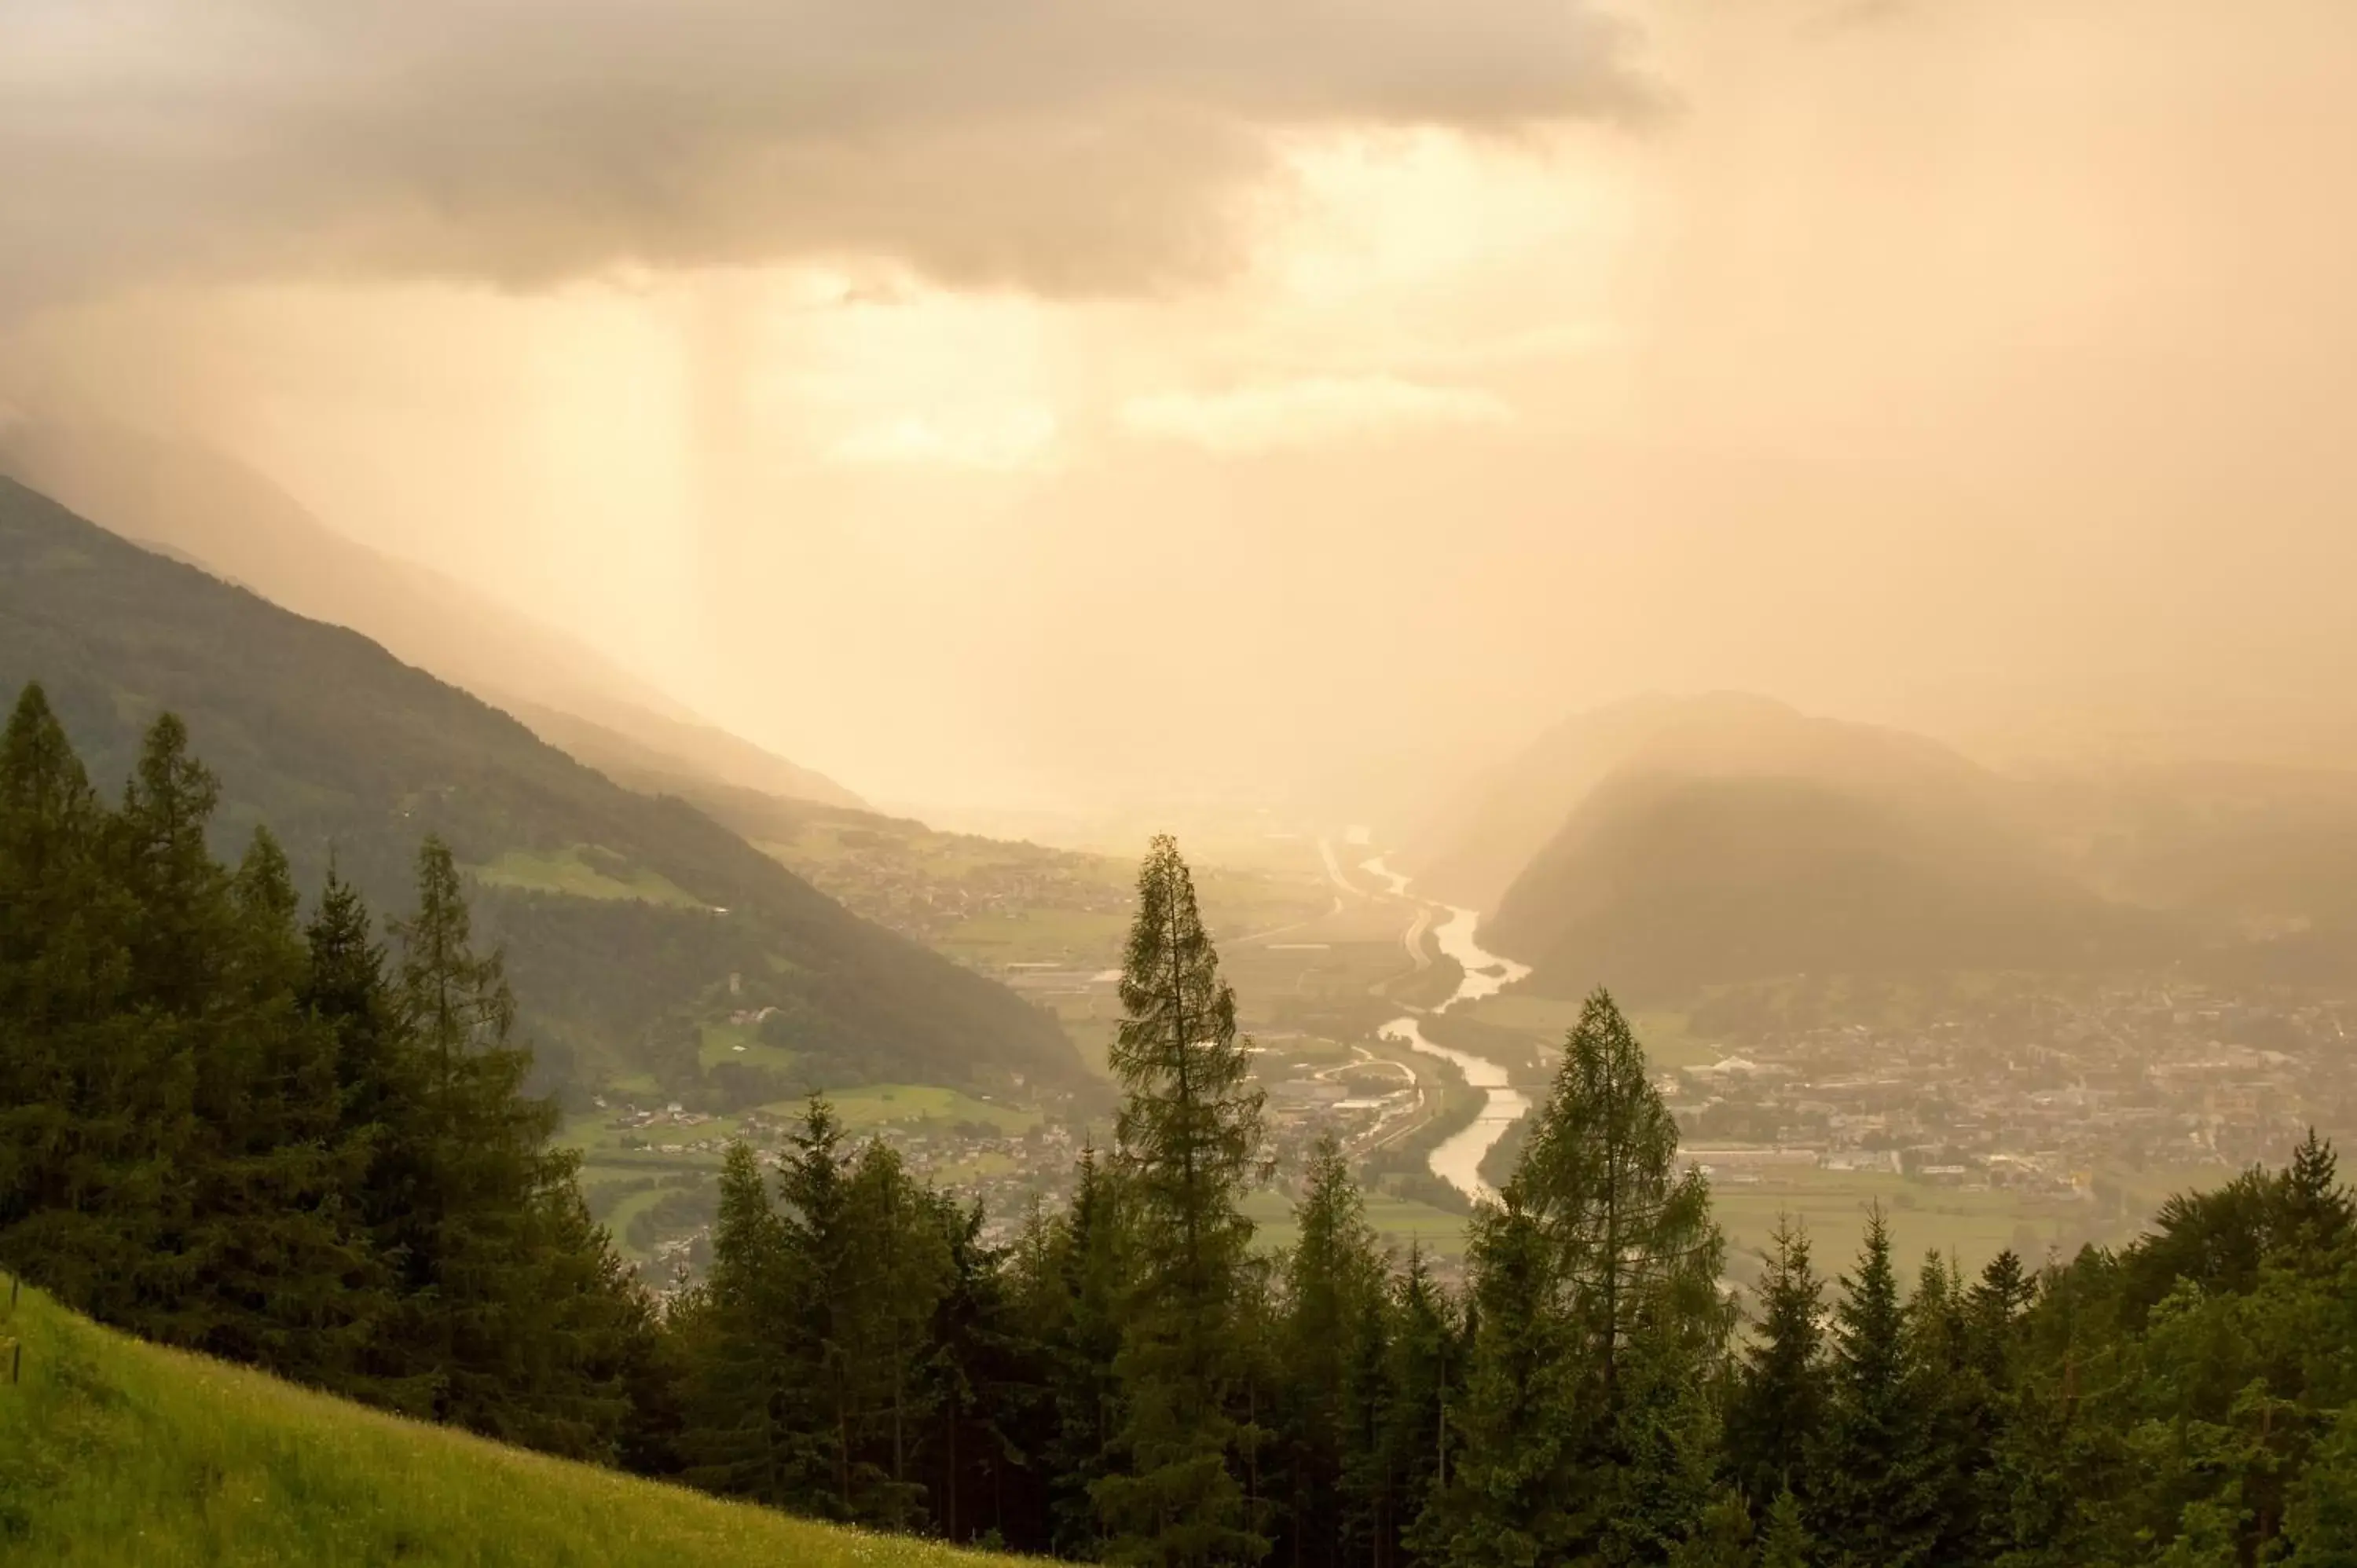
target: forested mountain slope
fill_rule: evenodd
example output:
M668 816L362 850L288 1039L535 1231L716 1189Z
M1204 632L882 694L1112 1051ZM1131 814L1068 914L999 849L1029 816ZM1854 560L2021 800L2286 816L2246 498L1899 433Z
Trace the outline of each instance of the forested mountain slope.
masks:
M792 1052L804 1077L832 1085L893 1078L986 1085L1065 1081L1082 1069L1053 1020L999 986L856 917L686 803L632 793L542 742L516 720L397 660L357 633L302 618L192 567L135 547L14 482L0 479L0 686L40 680L95 778L111 789L128 771L141 727L161 709L179 713L224 786L223 849L235 854L253 824L265 822L286 845L300 886L316 886L331 856L380 909L402 908L418 840L438 832L483 884L476 901L486 937L505 943L529 1037L551 1078L590 1084L630 1070L651 1031L732 1011L771 1009L762 1037Z
M582 641L528 618L441 574L379 553L332 530L264 477L218 453L108 426L27 424L0 433L0 470L125 538L189 561L301 615L354 628L404 659L519 717L542 738L610 776L624 767L840 806L858 806L859 799L838 783L706 723Z

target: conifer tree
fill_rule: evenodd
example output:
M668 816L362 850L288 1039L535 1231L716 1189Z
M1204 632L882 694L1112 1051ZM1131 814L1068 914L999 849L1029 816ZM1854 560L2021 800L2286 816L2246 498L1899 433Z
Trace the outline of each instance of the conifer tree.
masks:
M1100 1163L1092 1147L1083 1146L1074 1197L1053 1238L1053 1298L1040 1330L1049 1346L1052 1434L1046 1447L1051 1549L1060 1556L1092 1559L1102 1554L1105 1530L1094 1499L1094 1488L1112 1473L1115 1438L1124 1423L1121 1387L1115 1369L1121 1346L1123 1313L1133 1293L1132 1262L1120 1176Z
M1758 1568L1814 1568L1819 1560L1816 1544L1807 1530L1802 1504L1790 1489L1778 1492L1759 1535Z
M371 914L357 890L331 865L311 919L305 925L306 965L299 998L304 1009L334 1032L340 1125L348 1132L377 1138L389 1129L398 1106L422 1094L426 1085L402 1076L412 1054L400 1049L383 949L372 937ZM383 1191L368 1208L371 1226L382 1225L408 1206L404 1191Z
M855 1517L856 1457L846 1351L836 1320L846 1275L845 1242L850 1199L841 1124L826 1100L813 1094L779 1175L783 1248L788 1294L781 1331L794 1357L809 1461L797 1507L841 1519Z
M2357 1202L2337 1178L2337 1157L2330 1141L2321 1139L2311 1126L2282 1176L2277 1244L2280 1249L2320 1258L2328 1256L2357 1230Z
M1643 1054L1609 993L1589 997L1506 1191L1504 1211L1478 1221L1469 1256L1478 1322L1465 1412L1466 1460L1435 1524L1458 1563L1517 1562L1524 1554L1655 1558L1692 1533L1707 1498L1716 1434L1709 1396L1722 1364L1731 1319L1716 1289L1723 1249L1700 1173L1678 1169L1675 1123L1646 1073Z
M1365 1539L1365 1521L1346 1520L1345 1467L1357 1441L1352 1405L1372 1394L1361 1376L1359 1338L1369 1332L1370 1304L1381 1302L1382 1263L1374 1233L1365 1218L1364 1201L1337 1138L1329 1133L1314 1147L1295 1215L1300 1237L1286 1260L1284 1316L1279 1333L1286 1397L1282 1414L1289 1562L1324 1565L1341 1563L1351 1539Z
M114 828L39 686L30 683L21 693L0 743L0 1264L40 1283L68 1302L109 1320L124 1321L141 1298L141 1284L158 1243L172 1151L162 1135L184 1113L184 1083L158 1056L155 1033L136 1015L128 941L136 913L114 870Z
M1969 1294L1964 1307L1970 1355L1994 1386L2010 1382L2009 1363L2017 1346L2023 1316L2037 1295L2037 1280L2027 1273L2018 1255L2007 1248L1988 1262Z
M1691 1329L1706 1343L1716 1337L1710 1326L1720 1315L1716 1283L1724 1244L1710 1217L1707 1188L1699 1172L1678 1167L1676 1123L1648 1076L1642 1050L1609 993L1599 990L1587 1000L1515 1176L1524 1204L1559 1252L1567 1304L1576 1316L1598 1409L1609 1412L1617 1407L1624 1348L1640 1324Z
M1261 1102L1237 1036L1233 994L1222 980L1188 870L1172 839L1157 836L1142 868L1120 993L1125 1011L1111 1057L1125 1094L1117 1125L1136 1273L1125 1310L1118 1369L1125 1417L1117 1444L1122 1467L1094 1486L1111 1562L1178 1565L1257 1561L1268 1549L1232 1465L1258 1441L1230 1406L1239 1383L1235 1337L1251 1228L1240 1203L1259 1147Z
M229 891L228 927L219 937L216 993L195 1026L198 1129L181 1162L189 1210L182 1240L185 1284L170 1337L207 1352L345 1392L374 1392L366 1371L369 1346L391 1306L390 1276L380 1262L356 1197L366 1177L369 1144L342 1127L336 1030L302 1005L308 958L296 925L297 899L284 854L267 831L259 829Z
M369 1398L417 1417L434 1416L438 1385L436 1372L414 1348L415 1305L403 1299L418 1287L419 1273L408 1249L425 1189L433 1143L425 1106L430 1085L425 1058L400 1026L384 951L372 936L371 914L358 892L330 866L320 897L304 929L305 968L297 1003L333 1042L338 1115L334 1136L350 1148L357 1168L344 1194L355 1225L365 1235L389 1299L361 1355L359 1372Z
M1669 1568L1754 1568L1759 1560L1754 1546L1755 1532L1749 1508L1740 1494L1722 1490L1702 1512L1692 1534L1672 1551L1667 1560Z
M1813 1270L1807 1233L1788 1216L1779 1217L1760 1288L1758 1337L1746 1348L1734 1382L1726 1425L1727 1464L1738 1488L1755 1509L1761 1509L1781 1492L1807 1493L1809 1453L1821 1440L1826 1393L1823 1324L1823 1285Z
M1412 1248L1405 1266L1393 1286L1391 1347L1385 1361L1388 1403L1383 1424L1383 1444L1398 1498L1394 1521L1388 1532L1384 1561L1401 1558L1433 1498L1448 1481L1458 1436L1456 1415L1466 1358L1457 1301L1438 1283L1420 1249Z
M764 1176L750 1148L737 1142L725 1155L713 1234L712 1263L704 1280L673 1305L671 1326L689 1359L680 1446L687 1481L709 1490L780 1507L797 1495L806 1466L806 1391L799 1386L788 1330L788 1285L782 1229Z
M1822 1541L1829 1563L1846 1568L1899 1568L1927 1560L1938 1530L1935 1507L1925 1476L1924 1435L1915 1401L1919 1381L1910 1375L1906 1314L1892 1261L1888 1222L1878 1204L1872 1210L1856 1274L1844 1280L1844 1296L1835 1308L1831 1384L1833 1398L1823 1451L1812 1464L1814 1489L1813 1530Z
M393 1076L419 1089L401 1105L389 1134L396 1165L415 1170L412 1207L391 1229L409 1286L396 1335L403 1371L433 1379L436 1415L497 1437L591 1457L614 1443L626 1412L619 1389L624 1342L640 1311L608 1239L580 1213L574 1157L547 1147L557 1119L554 1105L522 1094L531 1058L510 1040L516 1008L499 954L477 954L462 884L449 847L429 837L419 851L417 911L394 927L402 952L393 996L393 1026L410 1060Z
M946 1242L947 1275L925 1337L919 1402L933 1412L924 1443L930 1509L941 1533L954 1542L993 1532L1005 1541L1011 1527L1034 1541L1045 1532L1039 1488L1025 1462L1042 1445L1048 1391L1047 1346L1024 1318L1016 1295L1028 1285L1011 1251L985 1241L985 1210L980 1199L963 1205L930 1188L921 1197ZM1036 1198L1025 1238L1034 1246L1046 1243L1045 1224Z
M1392 1439L1399 1391L1393 1380L1396 1326L1387 1271L1380 1271L1359 1303L1358 1321L1350 1334L1351 1359L1345 1369L1342 1391L1340 1562L1387 1568L1395 1560L1405 1507L1400 1451Z
M838 1390L857 1460L852 1471L856 1494L844 1499L849 1517L883 1529L909 1529L921 1517L924 1488L912 1471L913 1454L931 1425L930 1382L924 1377L935 1310L951 1287L952 1264L941 1207L909 1179L898 1154L878 1139L865 1145L853 1163L846 1189L842 1275L832 1314L842 1369Z
M148 1007L185 1021L177 1058L180 1070L193 1075L193 1045L184 1027L200 1019L211 995L227 929L229 875L210 855L206 836L220 794L217 779L189 752L188 732L178 717L167 713L156 718L146 734L115 825L120 873L137 909L130 935L135 983Z
M1570 1315L1558 1307L1559 1255L1535 1217L1523 1208L1518 1184L1509 1184L1501 1205L1478 1208L1467 1240L1472 1327L1464 1391L1450 1406L1450 1424L1458 1445L1445 1485L1437 1487L1408 1541L1415 1556L1464 1568L1526 1568L1530 1563L1567 1560L1580 1550L1578 1508L1592 1488L1584 1484L1573 1444L1582 1425L1582 1350Z
M1996 1393L1975 1356L1972 1332L1972 1299L1953 1266L1934 1251L1926 1257L1907 1311L1907 1348L1921 1482L1932 1538L1926 1558L1939 1562L1971 1560L1983 1554L1983 1497L1996 1416Z

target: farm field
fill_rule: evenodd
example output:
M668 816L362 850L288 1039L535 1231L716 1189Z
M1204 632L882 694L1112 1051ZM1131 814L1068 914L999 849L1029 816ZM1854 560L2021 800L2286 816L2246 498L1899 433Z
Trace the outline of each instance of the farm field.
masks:
M679 908L705 908L704 902L650 868L636 865L595 844L576 844L556 852L509 848L487 865L469 869L477 881L490 886L600 900L634 900Z

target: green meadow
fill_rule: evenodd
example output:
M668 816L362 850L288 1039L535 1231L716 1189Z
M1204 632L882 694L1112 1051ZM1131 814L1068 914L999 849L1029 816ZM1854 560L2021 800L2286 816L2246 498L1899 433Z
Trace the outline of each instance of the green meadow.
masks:
M10 1384L0 1364L0 1564L81 1565L84 1568L339 1568L395 1563L430 1568L593 1568L623 1563L698 1568L759 1563L810 1568L981 1568L1012 1560L828 1527L587 1466L563 1462L372 1411L210 1360L147 1345L91 1325L27 1289L11 1312L0 1304L0 1345L22 1343L22 1382Z

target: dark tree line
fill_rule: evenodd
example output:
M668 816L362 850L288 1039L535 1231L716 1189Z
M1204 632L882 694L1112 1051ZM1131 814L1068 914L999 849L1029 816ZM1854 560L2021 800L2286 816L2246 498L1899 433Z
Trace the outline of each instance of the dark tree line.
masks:
M1074 1200L991 1247L980 1210L914 1178L885 1144L852 1143L817 1097L783 1155L727 1156L706 1276L658 1311L584 1209L548 1104L529 1098L500 959L476 950L451 854L430 840L419 854L416 905L380 946L357 897L332 877L307 917L266 833L230 869L205 849L213 788L175 720L160 720L119 803L97 797L36 689L26 692L0 745L0 1262L108 1321L389 1407L817 1517L1099 1562L1335 1568L1673 1563L1680 1568L2357 1564L2357 1220L2328 1146L2311 1137L2286 1167L2170 1201L2142 1240L2033 1269L2008 1252L1969 1278L1937 1255L1904 1270L1877 1213L1846 1272L1829 1281L1806 1233L1780 1229L1748 1312L1723 1289L1724 1242L1626 1021L1600 992L1586 1007L1500 1202L1475 1214L1461 1290L1380 1245L1343 1151L1322 1145L1299 1187L1293 1246L1257 1250L1242 1200L1261 1177L1260 1101L1183 861L1158 839L1142 871L1114 1063L1125 1094L1112 1148L1083 1154Z
M254 1364L326 1389L565 1455L608 1457L632 1415L632 1381L656 1342L649 1305L580 1202L571 1156L548 1147L555 1110L519 1092L530 1060L508 1038L515 1009L498 960L474 951L459 876L447 848L429 839L417 856L417 904L380 946L358 896L332 875L307 921L278 845L260 831L234 869L213 860L206 838L219 792L176 717L156 722L118 804L98 796L37 686L21 694L0 746L0 1262L100 1317L159 1340Z

